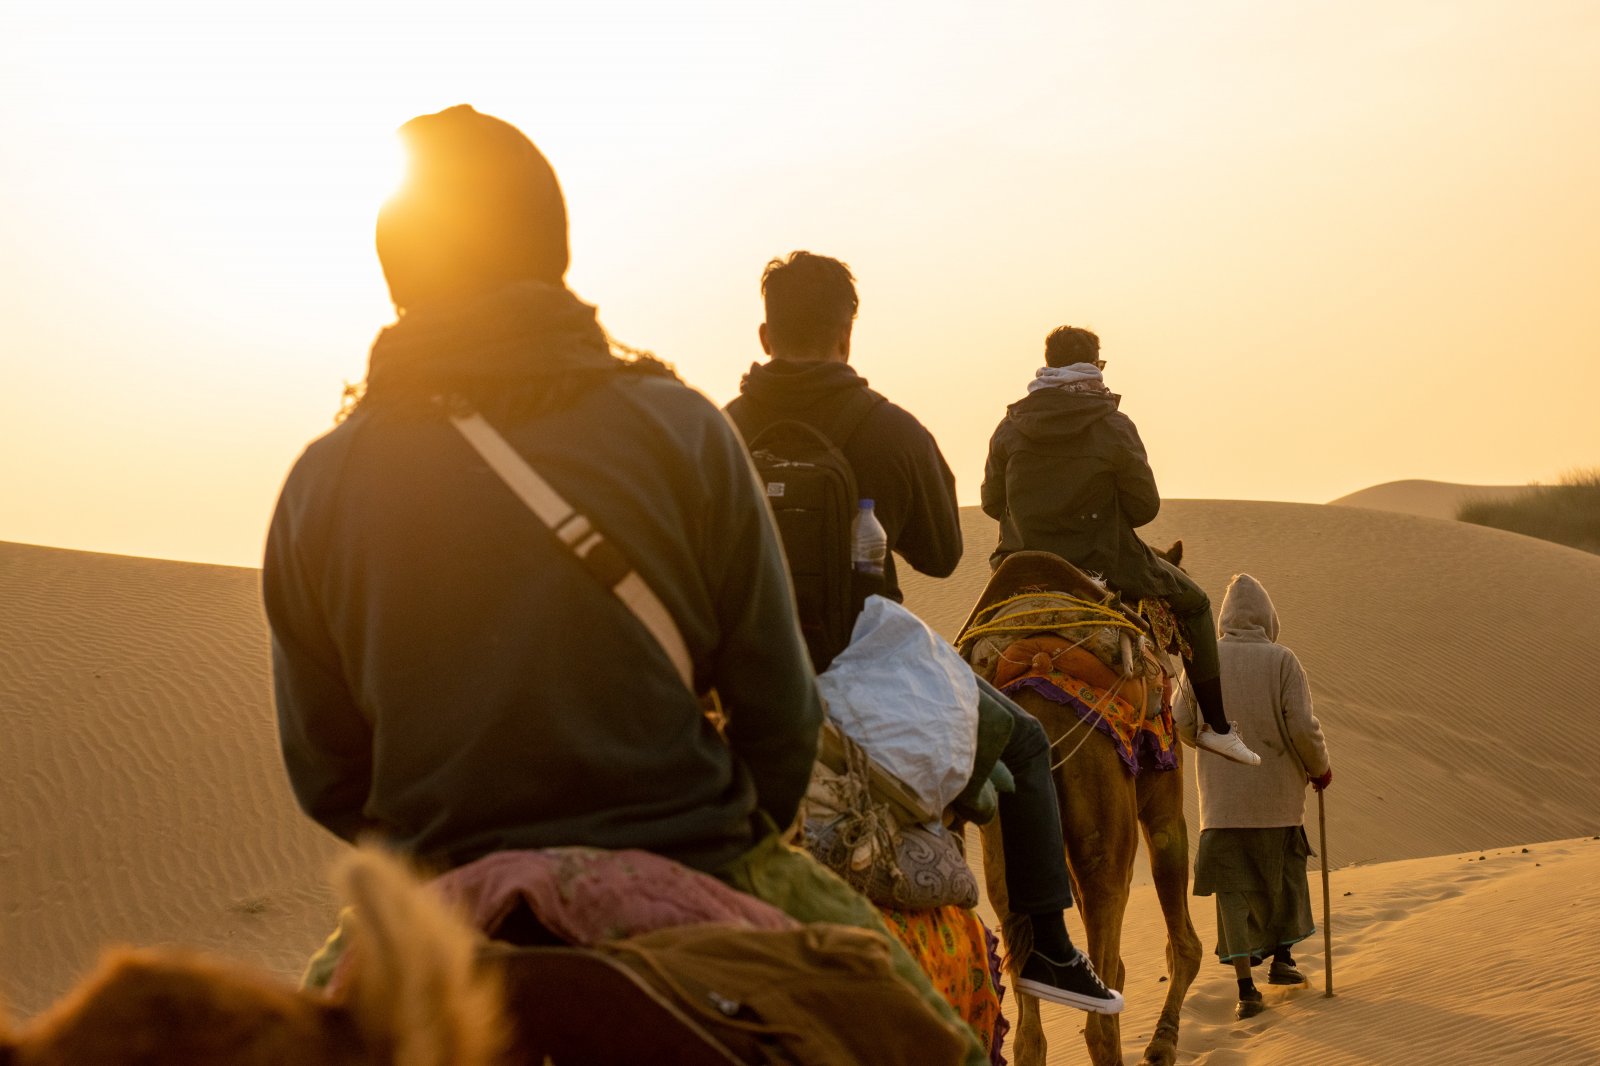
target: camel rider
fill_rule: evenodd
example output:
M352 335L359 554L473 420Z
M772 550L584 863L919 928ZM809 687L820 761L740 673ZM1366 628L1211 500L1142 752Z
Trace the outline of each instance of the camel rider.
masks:
M378 217L377 249L399 318L373 344L364 395L346 419L307 449L288 476L269 532L263 576L283 758L296 797L309 816L346 841L369 834L439 870L461 867L493 852L572 846L651 851L720 879L801 919L863 926L883 938L894 970L968 1047L967 1066L987 1060L983 1049L866 900L776 831L794 820L813 768L822 712L777 531L742 443L721 412L654 361L616 359L592 308L567 288L567 210L553 169L526 135L510 125L461 105L405 124L409 176ZM489 459L509 452L580 513L549 524ZM630 572L677 633L670 646L619 593ZM710 723L694 693L716 688L726 715L722 730ZM499 443L480 452L485 426Z
M799 420L827 435L841 413L871 390L850 365L851 339L858 300L852 273L840 260L801 251L768 263L761 282L766 314L758 335L770 362L753 365L726 411L747 442L779 419ZM1016 779L1016 790L1000 796L999 809L1011 912L1029 916L1034 948L1018 971L1018 987L1041 999L1095 1013L1118 1013L1124 1005L1120 993L1106 987L1067 934L1062 911L1072 904L1071 884L1064 858L1059 810L1050 770L1050 746L1041 724L992 688L989 694L1013 716L1012 734L1000 757ZM940 578L953 572L963 550L953 477L931 434L909 412L881 398L846 439L833 441L852 466L861 496L874 498L885 529L891 560L886 569L887 595L899 601L891 554L896 552L918 570Z
M1011 551L1046 550L1101 578L1127 599L1162 598L1169 604L1191 650L1184 665L1204 719L1196 745L1237 762L1254 765L1260 761L1225 715L1215 628L1208 595L1183 572L1155 554L1134 531L1155 518L1161 501L1140 435L1131 420L1118 410L1120 397L1104 386L1098 336L1088 330L1064 325L1047 336L1044 361L1024 398L1012 404L991 438L981 497L983 510L1000 524L1000 540L989 562L996 567Z

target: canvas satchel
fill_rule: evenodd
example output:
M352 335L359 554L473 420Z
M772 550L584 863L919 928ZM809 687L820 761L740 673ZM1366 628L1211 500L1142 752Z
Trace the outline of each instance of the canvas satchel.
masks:
M792 931L755 931L720 925L682 926L612 942L600 947L659 989L743 1062L845 1066L939 1066L963 1062L968 1048L960 1033L946 1024L892 968L888 943L880 934L841 925L813 924Z

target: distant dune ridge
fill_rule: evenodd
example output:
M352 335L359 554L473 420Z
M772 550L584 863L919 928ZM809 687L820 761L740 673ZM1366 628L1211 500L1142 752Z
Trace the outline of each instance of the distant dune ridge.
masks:
M1354 507L1454 520L1463 504L1476 501L1497 501L1514 499L1528 492L1532 486L1480 486L1414 479L1390 482L1360 490L1329 502L1333 505Z
M1592 690L1600 665L1593 632L1600 615L1600 557L1493 530L1353 507L1214 501L1170 501L1144 535L1160 547L1181 536L1189 568L1216 599L1234 571L1252 572L1271 592L1283 617L1283 638L1305 662L1337 767L1329 808L1341 998L1323 1002L1318 991L1267 989L1269 1012L1245 1025L1231 1021L1232 973L1208 961L1185 1009L1183 1049L1193 1063L1588 1062L1600 1059L1600 1020L1576 1006L1600 1001L1592 924L1600 867L1600 778L1595 772ZM179 942L262 964L292 979L335 917L324 869L340 845L297 811L276 751L266 638L256 572L0 543L0 991L22 1017L59 996L107 942ZM951 637L986 580L994 525L971 507L963 511L968 553L955 577L940 583L907 574L908 604ZM1160 1003L1161 921L1149 888L1137 889L1123 950L1129 981L1128 1049L1142 1048ZM1078 1013L1046 1008L1059 1061L1081 1061ZM1209 900L1194 900L1195 923L1209 950L1215 929ZM1320 980L1320 936L1301 953Z

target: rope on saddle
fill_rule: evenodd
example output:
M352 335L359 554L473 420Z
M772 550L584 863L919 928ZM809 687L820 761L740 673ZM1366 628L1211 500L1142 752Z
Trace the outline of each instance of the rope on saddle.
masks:
M897 886L905 875L894 860L899 837L898 826L888 808L871 793L869 755L861 746L845 735L844 740L846 768L843 774L824 773L825 768L815 770L811 796L819 786L829 799L821 806L830 814L834 830L830 843L816 858L860 890L871 880L870 872L875 866L883 870L892 886Z
M1027 666L1036 661L1038 655L1046 655L1052 667L1061 656L1082 647L1089 641L1090 637L1086 636L1052 653L1037 653L1033 659L1027 660L1012 658L1008 653L1010 647L1016 647L1015 643L1000 653L1000 659L1017 666Z
M1147 637L1146 630L1115 607L1068 594L1041 590L1023 592L983 608L955 641L957 647L966 649L970 643L984 637L1019 639L1045 633L1055 633L1066 637L1071 630L1125 630L1138 638ZM1081 716L1071 729L1051 743L1052 754L1081 728L1083 733L1071 750L1053 762L1051 769L1056 770L1071 760L1095 731L1093 719ZM1117 682L1092 703L1085 704L1096 720L1105 721L1104 709L1117 699L1127 678L1119 677ZM1050 656L1052 662L1061 655L1088 642L1091 635L1086 635ZM1003 614L1005 608L1024 602L1030 607ZM1015 663L1002 649L999 657ZM1139 722L1143 721L1145 708L1139 707ZM1042 602L1050 606L1035 606Z
M974 639L984 636L1002 634L1018 636L1085 628L1118 628L1142 635L1143 630L1115 608L1064 593L1046 592L1030 592L1017 595L989 606L979 613L970 626L960 634L955 643L959 647ZM1042 601L1060 605L1022 611L1001 616L999 612L1004 608L1020 601ZM1065 612L1079 617L1063 617Z
M1071 738L1080 729L1087 727L1083 736L1073 748L1066 755L1052 763L1050 768L1052 772L1058 769L1071 759L1088 739L1093 732L1091 719L1080 717L1062 736L1050 741L1049 746L1052 752ZM1052 666L1059 656L1082 646L1089 639L1085 637L1049 656ZM1105 694L1108 698L1117 696L1123 682L1119 677L1117 684ZM1089 704L1089 708L1096 717L1104 721L1104 716L1098 704ZM1002 651L1001 658L1016 665L1026 665L1022 660L1012 659Z
M1050 746L1053 751L1059 743L1063 743L1081 726L1089 726L1072 750L1051 765L1052 772L1064 765L1073 757L1094 732L1090 719L1080 717L1079 721L1057 741L1052 742ZM1087 705L1097 719L1104 722L1105 716L1101 707L1118 696L1125 679L1119 677L1115 685L1110 690L1104 690L1103 698ZM1144 718L1144 709L1140 708L1140 723Z

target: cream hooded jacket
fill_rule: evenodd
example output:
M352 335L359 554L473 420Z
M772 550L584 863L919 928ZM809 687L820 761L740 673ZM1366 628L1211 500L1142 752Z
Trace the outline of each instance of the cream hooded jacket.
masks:
M1222 602L1219 649L1223 694L1229 718L1242 729L1245 742L1262 757L1260 767L1244 766L1207 751L1198 751L1198 784L1202 828L1267 828L1303 824L1305 792L1308 777L1320 776L1331 767L1325 741L1314 713L1306 674L1292 650L1276 643L1280 625L1272 601L1260 583L1246 573L1234 576ZM1174 706L1175 720L1184 741L1193 747L1199 715L1186 677Z

